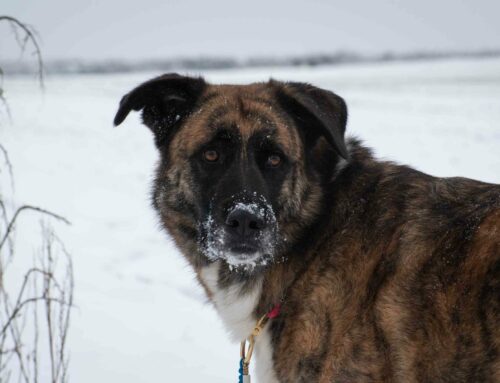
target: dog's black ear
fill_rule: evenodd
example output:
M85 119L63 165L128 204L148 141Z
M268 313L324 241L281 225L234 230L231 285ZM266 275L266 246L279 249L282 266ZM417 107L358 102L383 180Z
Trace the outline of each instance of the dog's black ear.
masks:
M142 110L142 117L143 123L153 131L155 138L156 146L161 146L191 111L199 97L205 88L206 84L202 78L197 78L182 76L175 73L168 73L150 80L140 85L127 94L121 99L119 107L114 119L114 125L117 126L123 122L131 110L138 111Z
M285 111L289 113L298 125L303 129L306 140L315 141L322 135L327 141L342 158L348 159L348 152L345 144L344 137L347 121L347 106L343 99L332 92L318 88L306 83L282 83L271 81L277 85L278 99Z

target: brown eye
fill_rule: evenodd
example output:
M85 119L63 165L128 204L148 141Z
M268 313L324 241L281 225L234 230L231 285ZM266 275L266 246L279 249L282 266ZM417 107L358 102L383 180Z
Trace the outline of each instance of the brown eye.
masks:
M208 162L215 162L219 159L219 155L217 151L215 150L206 150L203 154L203 158Z
M269 156L267 160L267 166L272 167L277 167L281 164L282 160L281 156L277 154L273 154Z

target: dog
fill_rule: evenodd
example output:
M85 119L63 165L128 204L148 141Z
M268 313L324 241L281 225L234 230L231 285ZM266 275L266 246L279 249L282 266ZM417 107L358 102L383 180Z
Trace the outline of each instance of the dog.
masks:
M162 224L195 271L198 279L234 341L243 341L242 363L250 362L244 352L247 338L255 348L255 367L259 382L500 382L500 186L462 178L436 178L406 166L380 161L356 138L345 139L347 108L343 99L332 92L304 83L271 81L246 85L213 85L200 78L168 73L141 84L122 98L113 124L120 125L131 111L142 111L142 122L152 130L160 156L152 194L152 204Z

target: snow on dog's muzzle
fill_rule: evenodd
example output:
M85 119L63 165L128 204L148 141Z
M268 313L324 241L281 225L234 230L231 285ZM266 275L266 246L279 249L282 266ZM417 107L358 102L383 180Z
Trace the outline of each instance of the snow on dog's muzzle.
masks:
M271 206L263 197L257 202L247 202L239 201L232 204L229 208L225 210L226 214L217 223L211 213L203 225L206 235L202 248L207 257L211 259L223 259L231 266L247 268L252 268L259 265L265 265L272 259L277 239L278 226L274 212Z

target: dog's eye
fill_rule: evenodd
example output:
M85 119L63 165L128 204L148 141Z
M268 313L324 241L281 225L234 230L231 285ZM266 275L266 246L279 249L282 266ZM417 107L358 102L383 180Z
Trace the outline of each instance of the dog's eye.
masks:
M213 163L214 162L218 161L219 157L219 155L217 151L212 149L210 149L203 152L203 157L205 161Z
M282 160L281 156L278 154L271 154L267 159L266 165L273 168L277 167L281 164Z

